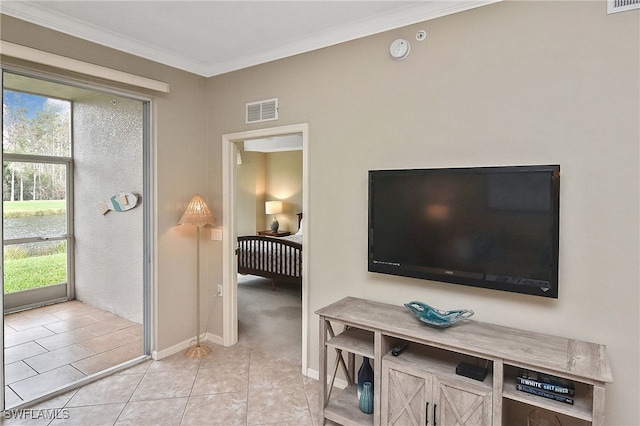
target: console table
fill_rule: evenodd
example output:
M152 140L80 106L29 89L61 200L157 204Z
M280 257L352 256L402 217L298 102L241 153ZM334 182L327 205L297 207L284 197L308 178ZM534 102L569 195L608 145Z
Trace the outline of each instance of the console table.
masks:
M479 425L527 424L526 415L535 409L563 420L578 419L596 425L604 425L605 384L612 381L605 345L537 333L467 319L446 329L431 328L422 323L405 307L348 297L316 311L320 318L320 357L319 376L321 380L320 425L327 419L343 425L433 425L462 424ZM521 368L564 378L575 385L575 401L573 405L516 390L516 377ZM355 355L371 358L374 371L374 414L363 414L358 407L355 386L357 368ZM455 374L456 366L462 361L486 367L489 372L483 382ZM347 388L331 396L339 368L349 384ZM391 349L400 342L409 342L409 347L398 356L392 356ZM329 359L329 349L335 350L335 359ZM340 334L334 333L334 327L342 325Z

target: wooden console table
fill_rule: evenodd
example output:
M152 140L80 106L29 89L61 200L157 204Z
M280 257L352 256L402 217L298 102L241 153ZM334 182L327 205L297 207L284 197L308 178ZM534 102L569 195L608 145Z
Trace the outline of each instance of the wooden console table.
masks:
M348 297L316 311L320 318L320 378L329 378L321 381L320 424L329 419L342 425L387 425L464 424L479 425L527 424L525 411L530 412L536 408L560 419L578 419L597 425L604 425L605 383L613 382L604 345L526 331L467 319L446 329L431 328L423 324L405 307ZM572 405L516 390L516 376L522 368L567 379L575 385L575 401ZM364 414L359 410L355 390L356 370L355 355L370 357L374 371L374 414ZM454 374L460 361L486 366L489 372L483 382ZM331 393L339 367L350 386L333 398ZM389 351L400 342L411 342L399 356L392 356ZM328 350L334 348L336 356L330 372ZM334 326L340 324L345 329L339 334L334 333Z

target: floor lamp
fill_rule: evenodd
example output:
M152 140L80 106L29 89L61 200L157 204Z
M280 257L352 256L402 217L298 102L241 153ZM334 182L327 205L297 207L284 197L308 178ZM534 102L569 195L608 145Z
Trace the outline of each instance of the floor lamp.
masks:
M197 336L196 345L191 347L185 352L184 356L188 358L201 358L207 356L212 350L208 347L200 343L200 228L205 225L215 225L215 220L204 200L198 193L191 200L182 216L178 222L178 225L185 225L189 224L197 227L197 258L196 275L197 307L196 311L197 319Z

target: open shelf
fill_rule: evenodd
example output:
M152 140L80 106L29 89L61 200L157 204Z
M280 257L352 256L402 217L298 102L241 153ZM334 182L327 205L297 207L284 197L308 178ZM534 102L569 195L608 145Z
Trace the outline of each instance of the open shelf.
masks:
M339 349L358 355L370 358L374 358L374 332L356 328L347 328L346 330L327 341L327 346L333 347Z
M345 426L366 425L373 425L374 421L373 414L367 414L362 412L359 408L356 386L350 386L340 392L336 397L331 399L328 405L324 409L324 414L326 418Z
M473 385L484 385L489 389L493 388L492 366L492 362L476 358L475 361L469 357L458 353L418 344L410 344L399 356L393 356L390 352L383 357L383 361L404 365L413 368L426 370L441 377L445 377L458 380L462 382L467 382ZM487 377L482 381L476 380L456 374L456 367L461 362L477 363L488 368Z
M591 422L593 421L593 408L592 404L593 398L591 388L589 385L577 382L574 382L576 392L573 405L540 396L530 394L516 389L516 379L518 368L510 366L505 366L505 371L503 389L503 397L512 400L524 403L535 407L542 408L546 410Z

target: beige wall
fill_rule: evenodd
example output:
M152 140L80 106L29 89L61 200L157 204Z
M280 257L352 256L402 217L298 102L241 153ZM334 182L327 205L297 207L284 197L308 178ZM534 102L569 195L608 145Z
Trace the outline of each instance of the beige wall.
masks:
M475 310L475 319L603 343L608 347L615 382L608 386L606 424L639 424L639 388L639 225L639 11L606 15L606 2L504 2L221 76L209 80L212 123L209 138L220 156L219 135L269 126L244 124L243 107L249 101L279 97L279 125L309 123L309 233L308 237L310 298L309 328L310 368L317 368L317 308L349 295L400 304L419 299L441 308L469 308ZM529 164L560 163L562 168L561 199L560 282L558 300L367 273L367 173L368 169ZM399 36L412 41L411 55L401 63L389 59L388 45ZM426 42L415 42L416 31L427 30Z
M0 37L4 40L170 83L170 93L165 94L151 91L138 91L133 88L109 83L108 86L133 91L152 98L153 134L154 194L142 194L145 200L152 202L154 249L153 349L157 351L168 349L195 336L196 322L195 314L195 229L190 227L177 227L176 224L191 197L198 192L205 198L215 217L221 219L220 194L216 184L211 182L211 174L220 175L219 166L212 166L213 159L209 141L206 137L206 123L211 119L206 111L207 99L205 92L207 79L61 34L2 15ZM210 283L209 277L218 274L222 245L203 236L201 248L203 281ZM62 74L59 70L51 70L35 64L19 63L20 66ZM202 317L206 318L214 301L203 302ZM2 66L15 65L16 61L2 57Z
M266 201L271 200L279 200L283 201L283 213L278 215L279 229L295 233L298 229L297 217L296 214L302 212L302 151L290 151L266 154ZM264 229L268 229L271 222L271 217L264 216Z
M264 207L266 182L265 181L265 154L260 152L242 152L242 159L243 164L237 167L237 190L236 194L237 200L237 235L254 235L258 229L263 229L265 220Z
M640 344L639 243L639 46L640 20L638 11L606 15L606 2L504 2L209 79L205 79L3 17L1 38L171 83L171 94L152 94L155 108L156 234L155 348L164 350L192 336L194 291L182 284L195 278L193 231L174 227L184 207L195 191L203 194L221 224L222 177L220 135L268 126L244 124L244 107L247 102L278 97L280 119L273 126L309 122L309 201L307 247L310 257L309 366L317 369L317 317L311 312L348 294L397 304L419 299L441 308L472 308L480 320L603 343L608 347L615 382L607 387L606 424L638 424ZM558 163L562 166L561 201L560 294L557 300L368 273L366 263L367 170L379 168L434 167ZM207 240L203 245L203 288L206 294L204 320L211 305L221 306L212 294L221 280L221 245ZM399 36L412 41L411 56L399 63L389 59L388 45ZM221 309L215 309L209 331L221 334ZM413 37L419 28L428 31L427 40L419 44Z
M237 167L237 194L238 216L237 221L238 235L252 235L261 230L269 229L271 221L271 215L266 216L264 202L272 200L283 200L283 213L278 215L279 230L290 231L294 234L298 229L297 213L302 212L302 151L288 151L271 153L247 152L242 153L243 164Z

